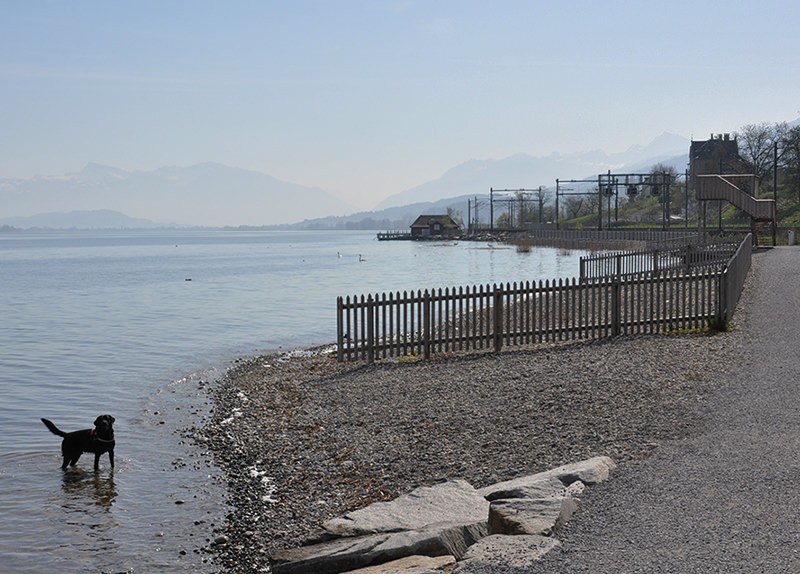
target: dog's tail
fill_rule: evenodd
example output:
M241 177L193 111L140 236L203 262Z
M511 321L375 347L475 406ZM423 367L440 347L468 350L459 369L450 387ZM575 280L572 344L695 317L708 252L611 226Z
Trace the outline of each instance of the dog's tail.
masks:
M52 433L62 437L66 437L67 433L64 432L57 428L50 420L41 417L41 420L47 427Z

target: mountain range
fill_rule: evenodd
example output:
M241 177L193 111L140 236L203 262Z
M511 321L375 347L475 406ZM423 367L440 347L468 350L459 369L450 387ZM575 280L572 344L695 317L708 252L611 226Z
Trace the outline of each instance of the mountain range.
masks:
M152 171L126 171L113 167L90 163L80 172L59 176L37 177L29 179L0 179L0 224L12 225L8 218L29 217L45 213L106 210L119 212L134 218L146 219L161 225L230 226L291 223L302 219L344 214L353 210L351 206L323 190L282 181L263 173L207 162L188 167L166 167Z
M487 194L489 189L553 187L556 179L591 179L606 171L639 173L648 172L655 163L670 165L681 173L687 167L690 140L665 132L646 146L633 146L623 153L609 154L600 150L540 157L518 154L499 160L470 160L448 170L441 177L386 198L372 211L354 213L354 208L326 191L280 180L266 174L208 162L188 167L166 167L152 171L132 171L91 163L78 173L23 179L0 179L0 224L17 227L90 228L124 228L162 226L246 226L341 227L358 222L380 228L392 223L404 224L424 211L445 210L445 206L466 204L466 198Z
M501 160L470 160L447 171L440 178L391 196L379 204L377 210L419 202L434 201L450 197L488 193L490 188L503 189L537 188L541 185L554 188L556 179L596 179L598 174L611 171L648 172L653 165L660 163L675 167L679 174L687 168L690 140L678 135L665 132L646 146L636 145L621 153L609 154L600 150L537 157L525 154L517 154Z

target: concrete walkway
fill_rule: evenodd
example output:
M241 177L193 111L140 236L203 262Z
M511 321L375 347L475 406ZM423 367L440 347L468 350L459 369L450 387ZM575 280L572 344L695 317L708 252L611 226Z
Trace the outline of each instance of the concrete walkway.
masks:
M735 319L736 331L725 336L744 351L739 365L720 365L721 388L708 397L708 425L699 437L663 444L650 459L620 467L608 482L590 491L570 526L560 536L564 543L529 572L556 573L766 573L800 573L800 334L800 247L781 247L756 254Z

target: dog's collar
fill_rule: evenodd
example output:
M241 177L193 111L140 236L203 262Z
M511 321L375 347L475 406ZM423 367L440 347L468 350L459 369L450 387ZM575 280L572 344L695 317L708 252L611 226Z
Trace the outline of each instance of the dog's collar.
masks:
M96 428L92 428L90 432L90 436L93 440L97 440L99 442L105 442L107 443L114 442L114 439L105 439L101 438L97 435L97 431Z

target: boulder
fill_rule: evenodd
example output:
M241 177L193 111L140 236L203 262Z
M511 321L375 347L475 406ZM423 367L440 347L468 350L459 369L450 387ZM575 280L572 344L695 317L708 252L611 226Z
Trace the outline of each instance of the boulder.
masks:
M554 478L561 482L563 486L569 486L578 480L590 486L608 479L610 473L617 465L608 457L601 456L575 463L566 465L540 473L494 484L478 490L481 495L488 498L495 497L494 493L498 491L506 491L523 487L539 485L548 480Z
M501 535L491 535L478 542L468 550L462 561L458 563L452 574L466 574L492 572L523 572L544 556L548 552L561 544L558 540L553 538L534 535L507 536Z
M455 480L417 489L390 502L377 503L326 522L322 527L336 539L277 552L270 557L274 574L330 574L357 571L363 574L412 574L443 573L464 574L493 571L524 570L559 543L551 534L570 518L577 507L576 499L587 486L606 480L615 465L609 457L598 457L533 475L499 483L477 490L464 480Z
M385 564L363 568L351 571L347 574L450 574L455 566L457 560L452 556L430 557L424 556L412 556L405 558L385 563Z
M533 498L547 498L555 496L564 496L568 487L566 487L556 476L546 476L534 480L532 476L530 482L524 483L512 484L505 488L501 487L490 491L485 496L486 500L491 501L502 499ZM487 487L491 489L495 487Z
M419 530L375 534L357 537L345 537L318 544L289 549L277 552L271 556L271 566L274 574L334 574L383 563L414 555L424 555L433 557L451 555L460 560L469 547L488 534L488 527L485 518L479 522L471 524L459 524L445 523L433 524Z
M488 509L488 503L480 492L464 480L452 480L429 487L420 487L391 501L375 503L324 523L323 528L328 532L337 536L356 536L386 532L396 532L406 530L418 530L430 524L442 522L469 524L486 520Z
M498 500L491 502L488 522L490 535L500 534L511 535L534 535L549 536L569 519L578 507L574 499L567 497L551 497L549 498L529 499L525 498Z
M587 487L582 481L578 480L566 487L564 492L564 496L576 499L577 500L585 491Z

